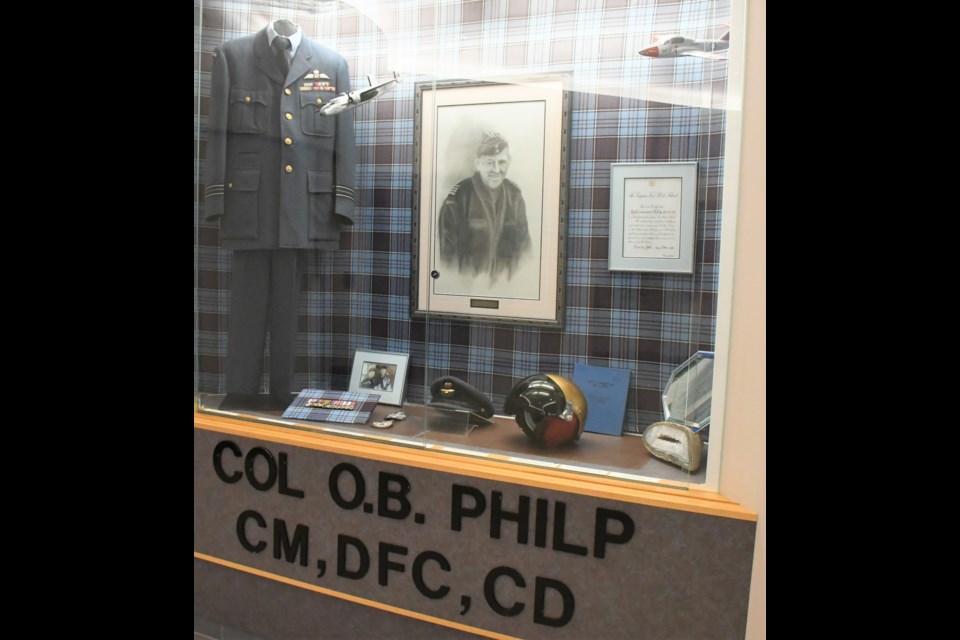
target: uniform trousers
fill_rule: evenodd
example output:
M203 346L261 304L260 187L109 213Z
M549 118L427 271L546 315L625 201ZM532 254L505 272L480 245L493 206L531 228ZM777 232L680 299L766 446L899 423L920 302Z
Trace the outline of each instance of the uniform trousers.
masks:
M237 250L233 251L226 374L226 389L228 396L239 397L251 396L259 393L263 366L266 335L270 334L269 359L269 388L271 400L285 407L292 401L292 382L294 367L299 296L302 271L302 260L297 249L269 249L265 250Z

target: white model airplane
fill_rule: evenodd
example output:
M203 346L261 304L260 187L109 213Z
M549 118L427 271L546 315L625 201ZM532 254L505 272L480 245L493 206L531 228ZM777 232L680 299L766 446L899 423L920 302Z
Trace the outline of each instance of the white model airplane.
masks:
M343 93L330 101L319 110L321 114L327 116L332 116L354 108L377 97L394 86L399 82L399 78L396 72L394 72L392 79L373 87L370 76L366 77L371 85L368 89Z
M725 55L717 52L729 50L729 29L718 39L706 39L702 40L680 35L670 35L662 39L655 37L658 43L642 49L639 53L644 56L655 58L663 58L689 56L712 59L727 59Z

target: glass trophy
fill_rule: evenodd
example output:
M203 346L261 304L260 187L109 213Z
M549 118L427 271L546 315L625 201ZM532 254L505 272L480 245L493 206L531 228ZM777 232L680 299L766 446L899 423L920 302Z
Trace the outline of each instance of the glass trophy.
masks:
M690 428L692 432L697 433L706 443L711 416L714 352L698 351L674 370L669 379L662 396L665 421L684 425Z

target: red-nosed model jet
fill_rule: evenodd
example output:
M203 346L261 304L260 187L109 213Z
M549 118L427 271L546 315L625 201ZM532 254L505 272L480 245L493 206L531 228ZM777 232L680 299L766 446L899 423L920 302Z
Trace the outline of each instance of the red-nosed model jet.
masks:
M662 37L655 37L657 43L640 50L641 55L653 58L666 58L688 56L712 59L727 59L725 53L729 47L729 29L719 39L698 39L680 35L673 35Z

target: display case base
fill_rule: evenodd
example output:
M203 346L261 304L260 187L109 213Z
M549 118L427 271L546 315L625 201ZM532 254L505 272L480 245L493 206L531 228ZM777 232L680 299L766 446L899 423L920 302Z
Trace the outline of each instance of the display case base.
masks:
M494 416L492 424L478 427L459 425L452 429L431 407L411 403L401 408L382 404L374 410L369 423L348 425L284 419L282 409L222 410L223 395L203 394L197 403L200 411L266 422L303 430L330 432L390 441L400 445L430 448L493 459L596 475L614 475L618 478L657 481L663 480L698 485L705 483L707 450L698 472L691 473L651 455L644 446L641 434L628 433L618 436L585 432L579 440L561 447L545 448L528 439L510 416ZM401 409L408 415L407 420L395 421L389 429L373 427L373 422L385 421L387 415Z

